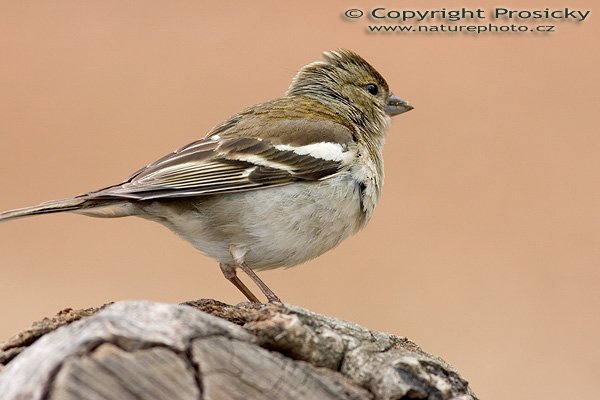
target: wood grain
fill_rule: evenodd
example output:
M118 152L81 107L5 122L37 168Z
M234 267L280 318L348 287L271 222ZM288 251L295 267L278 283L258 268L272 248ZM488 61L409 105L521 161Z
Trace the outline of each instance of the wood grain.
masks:
M25 331L0 346L0 359L5 366L0 372L0 399L14 400L19 399L187 399L217 400L230 399L370 399L476 399L467 382L447 363L422 351L416 344L402 337L369 330L347 321L321 315L290 305L245 305L231 306L211 300L201 300L180 305L145 302L119 302L94 311L82 310L82 319L76 318L77 311L71 310L70 317L62 320L53 318L38 323L34 333Z

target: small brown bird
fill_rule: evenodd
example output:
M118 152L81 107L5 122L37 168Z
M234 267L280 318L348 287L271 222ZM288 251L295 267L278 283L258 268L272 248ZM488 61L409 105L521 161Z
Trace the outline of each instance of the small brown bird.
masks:
M311 63L300 69L283 97L251 107L233 116L210 131L206 137L185 146L137 171L124 182L68 199L46 202L37 206L0 213L0 222L24 216L67 211L95 217L113 217L136 216L163 224L201 251L219 262L223 274L252 302L260 301L235 274L238 267L255 282L270 302L281 301L252 270L294 266L319 256L362 228L369 220L378 201L383 183L383 146L390 117L411 110L412 106L391 93L384 78L360 56L348 49L324 52L324 60Z

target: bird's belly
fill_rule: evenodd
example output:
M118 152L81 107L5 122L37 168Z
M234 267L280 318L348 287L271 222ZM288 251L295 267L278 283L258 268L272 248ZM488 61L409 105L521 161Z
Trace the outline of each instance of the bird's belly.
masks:
M360 192L356 183L349 174L341 174L325 181L301 183L265 189L197 198L193 205L180 201L181 206L173 208L171 203L169 209L177 211L159 221L206 254L221 263L235 264L230 250L233 245L243 254L243 259L252 269L267 269L293 266L318 256L336 246L343 240L358 230L366 223L364 214L361 208ZM157 208L151 214L164 216L164 210L158 210L165 203L157 202L148 208Z

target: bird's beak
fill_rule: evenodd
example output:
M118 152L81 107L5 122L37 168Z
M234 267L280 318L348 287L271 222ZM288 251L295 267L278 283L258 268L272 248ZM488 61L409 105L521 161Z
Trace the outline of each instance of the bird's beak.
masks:
M401 99L395 95L391 94L388 98L387 103L384 107L385 113L390 116L394 116L411 110L415 107L410 105L407 101Z

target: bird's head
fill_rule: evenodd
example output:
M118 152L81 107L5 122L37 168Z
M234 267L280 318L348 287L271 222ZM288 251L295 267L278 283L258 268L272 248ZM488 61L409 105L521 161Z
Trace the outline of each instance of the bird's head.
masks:
M324 60L311 63L301 68L294 78L285 95L291 96L300 95L316 99L359 124L377 123L376 130L382 130L389 121L389 117L409 111L413 108L407 102L392 94L387 83L380 73L361 57L350 50L340 49L324 52Z

